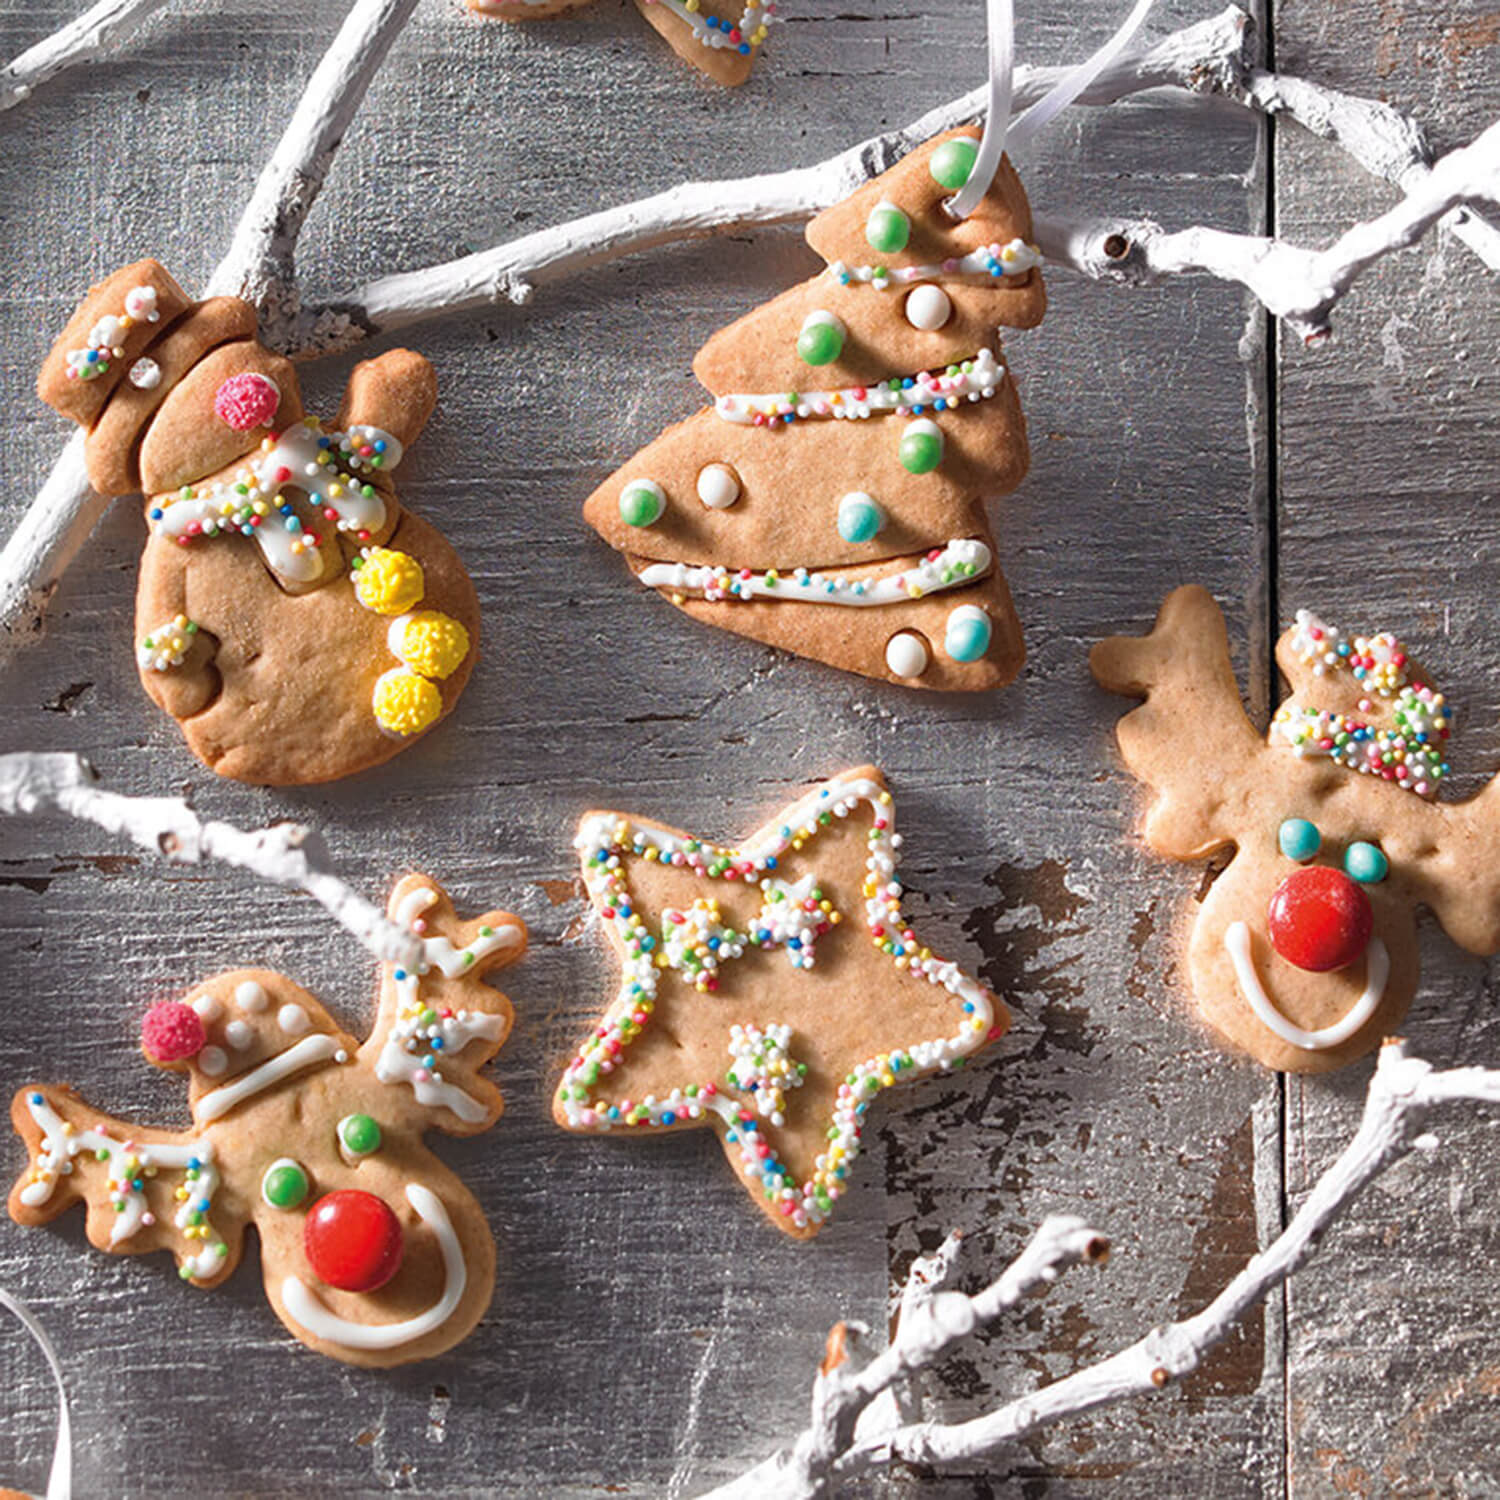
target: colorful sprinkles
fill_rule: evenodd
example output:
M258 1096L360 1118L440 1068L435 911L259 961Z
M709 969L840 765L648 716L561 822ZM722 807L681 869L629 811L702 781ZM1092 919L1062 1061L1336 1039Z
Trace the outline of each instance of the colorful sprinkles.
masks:
M603 813L586 818L576 841L592 901L613 930L623 956L620 992L599 1026L566 1069L557 1099L571 1127L602 1132L623 1127L668 1127L714 1117L722 1124L749 1185L799 1229L826 1219L860 1150L864 1115L881 1090L919 1074L958 1067L997 1032L991 995L951 964L921 945L902 915L893 798L879 782L852 777L832 780L794 804L777 827L738 851ZM792 887L775 874L781 856L805 848L821 830L863 808L871 816L863 897L869 941L897 967L947 990L957 1002L954 1032L860 1061L844 1076L827 1130L828 1143L808 1181L798 1183L777 1157L761 1119L775 1128L784 1112L787 1090L801 1085L806 1071L791 1059L786 1028L731 1028L731 1065L722 1082L702 1079L676 1088L666 1097L608 1099L598 1092L601 1080L628 1067L628 1049L652 1023L662 969L680 971L693 988L728 955L724 943L782 943L798 967L811 967L810 937L838 916L809 876ZM764 899L756 933L730 935L707 896L694 902L698 929L692 940L674 937L670 954L632 898L628 876L629 862L667 863L707 881L757 886ZM711 970L701 952L715 936L720 941ZM686 912L664 913L665 925L677 926ZM750 1095L753 1105L728 1096L725 1091Z
M894 268L883 264L851 266L842 261L830 262L828 273L842 285L863 284L881 290L958 275L984 275L996 280L1008 276L1017 277L1041 265L1042 255L1038 249L1017 238L1004 245L993 243L959 257L948 258L939 263Z
M1430 686L1410 680L1408 655L1401 641L1391 632L1351 639L1307 610L1299 610L1288 642L1299 663L1316 678L1347 670L1366 691L1382 701L1393 722L1389 725L1374 725L1368 718L1286 702L1278 709L1271 724L1270 737L1288 744L1302 756L1325 756L1352 770L1384 779L1426 798L1436 795L1441 781L1452 772L1444 748L1452 730L1452 714L1443 696ZM1359 701L1358 713L1367 717L1383 707L1367 696Z

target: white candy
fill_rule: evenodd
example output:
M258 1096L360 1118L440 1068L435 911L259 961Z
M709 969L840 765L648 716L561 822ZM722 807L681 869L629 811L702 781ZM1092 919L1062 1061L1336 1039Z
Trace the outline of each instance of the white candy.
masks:
M247 1012L252 1014L264 1011L268 1003L268 998L264 989L257 981L247 980L239 984L236 988L234 998L238 1007Z
M930 284L916 286L907 296L904 307L905 315L909 323L917 329L925 331L935 331L943 327L951 316L952 306L950 298L940 287Z
M927 645L920 636L913 632L905 631L894 635L886 646L886 662L889 669L897 677L910 678L920 677L928 665L930 657Z
M697 481L697 494L706 507L718 510L726 509L732 506L740 496L741 489L738 477L732 468L724 464L714 463L706 466L699 473Z

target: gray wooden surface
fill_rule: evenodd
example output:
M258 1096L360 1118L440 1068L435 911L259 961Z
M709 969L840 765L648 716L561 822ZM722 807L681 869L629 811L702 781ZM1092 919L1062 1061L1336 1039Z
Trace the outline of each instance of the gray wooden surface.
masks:
M1459 764L1478 773L1500 767L1500 653L1484 629L1500 527L1492 509L1499 321L1492 289L1460 246L1431 244L1384 267L1342 312L1334 349L1281 348L1235 290L1207 283L1125 294L1054 276L1048 321L1010 346L1034 440L1032 476L992 513L1032 655L1022 682L995 698L939 702L837 675L695 624L643 594L578 514L596 478L702 399L688 363L710 331L809 272L799 235L781 231L655 253L506 309L418 332L441 377L441 409L403 471L403 493L465 552L486 609L487 650L458 714L396 765L329 789L273 793L214 783L136 686L128 621L142 524L130 502L113 511L64 585L46 637L0 676L0 746L80 749L123 790L191 790L199 808L247 824L287 815L317 822L371 896L410 865L442 878L462 905L508 904L533 923L533 953L507 977L519 1026L495 1068L510 1108L491 1135L436 1147L466 1175L493 1222L502 1262L493 1307L475 1336L443 1360L390 1373L357 1372L307 1354L269 1314L253 1263L213 1294L181 1287L164 1258L109 1259L86 1247L78 1215L47 1232L0 1224L0 1282L30 1299L63 1347L79 1423L80 1494L689 1495L758 1458L799 1423L824 1328L839 1315L879 1324L909 1257L953 1226L991 1234L997 1263L1048 1210L1082 1211L1113 1236L1117 1254L945 1365L933 1409L958 1415L1111 1351L1157 1320L1196 1309L1296 1202L1350 1131L1367 1072L1290 1084L1221 1052L1196 1024L1176 952L1201 870L1166 866L1139 845L1137 794L1112 753L1119 703L1090 685L1084 652L1101 633L1144 625L1168 587L1201 580L1223 599L1257 710L1265 709L1274 618L1306 602L1351 625L1391 625L1417 639L1463 713ZM1014 1031L976 1070L894 1100L834 1224L810 1247L782 1240L752 1211L708 1135L635 1144L564 1137L546 1111L562 1056L604 997L611 970L572 887L571 824L600 802L732 837L806 782L867 758L883 764L902 804L912 911L938 948L972 963L1015 1009ZM808 161L979 81L979 0L797 0L746 90L729 97L700 84L622 0L527 30L474 23L450 0L427 0L373 90L302 244L308 289L438 258L680 180ZM1438 1157L1393 1173L1294 1288L1183 1389L1060 1430L969 1476L904 1476L874 1490L948 1497L1500 1493L1496 1167L1488 1126L1455 1120ZM63 435L30 392L36 363L87 280L150 252L192 284L211 267L274 137L342 14L333 0L180 0L114 61L64 78L0 123L0 515L18 516ZM169 871L80 826L39 822L1 828L0 923L6 954L0 1081L67 1079L106 1109L164 1123L185 1118L180 1091L135 1052L140 1009L222 966L274 964L360 1020L373 971L313 906L216 871ZM1021 167L1034 201L1323 239L1391 195L1321 144L1221 111L1145 103L1063 120ZM1493 16L1482 3L1279 0L1273 36L1278 62L1408 106L1453 144L1500 111ZM1463 959L1429 924L1411 1038L1434 1061L1497 1060L1489 965ZM42 1483L52 1395L29 1347L0 1341L0 1483ZM1021 4L1022 56L1071 61L1105 33L1120 7L1093 0L1063 8ZM79 0L0 0L0 53L9 56L77 10ZM305 372L312 408L332 411L347 363ZM573 396L580 369L622 393L603 407ZM1208 13L1188 0L1162 0L1162 30Z

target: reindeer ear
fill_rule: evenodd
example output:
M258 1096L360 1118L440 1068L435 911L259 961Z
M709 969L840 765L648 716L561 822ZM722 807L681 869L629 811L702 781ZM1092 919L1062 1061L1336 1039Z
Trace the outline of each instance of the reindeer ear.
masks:
M520 959L527 946L527 930L521 919L504 910L493 910L476 919L461 920L445 890L435 879L420 873L408 873L397 882L388 901L388 914L393 921L429 939L445 939L455 950L473 950L474 957L464 972L464 977L476 977ZM504 935L501 943L491 941L495 934Z
M1123 717L1116 731L1122 755L1131 772L1158 795L1146 821L1146 837L1156 851L1180 859L1199 858L1236 839L1235 807L1240 805L1266 747L1244 712L1232 668L1223 616L1211 595L1198 586L1176 589L1163 603L1152 631L1145 637L1114 637L1098 643L1091 652L1090 665L1097 680L1109 691L1146 698L1144 704Z
M1473 954L1487 955L1500 951L1500 865L1494 854L1500 838L1500 778L1497 774L1477 796L1464 804L1418 803L1407 813L1411 820L1422 814L1424 826L1413 828L1412 850L1399 852L1395 859L1408 869L1422 900L1455 943Z

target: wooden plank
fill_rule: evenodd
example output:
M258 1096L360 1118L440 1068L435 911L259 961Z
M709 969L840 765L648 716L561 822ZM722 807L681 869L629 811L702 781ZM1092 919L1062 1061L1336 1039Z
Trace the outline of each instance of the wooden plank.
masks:
M1177 940L1199 871L1164 866L1133 837L1140 800L1112 751L1120 703L1090 685L1084 652L1102 633L1143 627L1169 586L1202 580L1227 600L1241 669L1265 692L1265 482L1257 368L1235 358L1246 315L1238 294L1209 284L1130 295L1055 278L1048 322L1011 347L1034 439L1033 477L992 512L1032 654L1022 683L996 699L936 702L850 679L700 627L644 597L578 514L596 478L701 399L688 365L707 333L805 274L812 262L792 232L665 251L413 338L438 364L443 404L403 475L403 493L452 537L473 565L485 613L487 651L456 719L397 765L331 788L273 794L213 783L135 685L128 622L141 526L130 503L112 512L62 589L48 636L0 680L0 746L86 749L121 789L192 790L201 809L247 824L286 815L315 820L373 896L401 868L427 868L469 905L503 901L533 923L534 952L508 982L520 1022L496 1069L510 1109L489 1137L440 1145L491 1214L502 1262L494 1309L470 1341L434 1364L382 1375L345 1370L297 1348L266 1310L252 1267L200 1300L155 1261L111 1261L87 1249L76 1218L46 1234L0 1225L0 1280L32 1299L62 1344L80 1416L81 1494L463 1493L688 1495L759 1457L801 1419L824 1329L840 1315L878 1324L911 1253L951 1226L993 1231L997 1265L1048 1210L1087 1212L1118 1245L1107 1274L1078 1273L1020 1321L945 1367L932 1409L957 1413L1108 1351L1204 1299L1280 1202L1276 1084L1202 1033L1177 971ZM977 966L1015 1005L1017 1026L994 1060L889 1111L847 1206L811 1248L783 1242L750 1211L707 1137L636 1146L562 1136L545 1107L563 1052L596 1011L609 966L571 891L573 819L598 800L730 836L805 781L871 757L883 763L902 803L913 911L934 945ZM731 99L705 89L621 0L524 30L468 22L446 1L426 6L376 85L308 232L300 260L313 290L433 258L694 176L810 161L880 124L896 124L979 78L981 6L797 5L751 84ZM56 83L0 124L1 355L12 431L0 454L0 507L10 523L58 444L60 426L29 397L34 367L82 283L134 255L156 251L190 283L206 272L336 18L293 0L232 0L163 16L117 60ZM317 909L213 872L167 872L88 830L53 823L5 827L0 912L9 957L0 1082L56 1076L141 1119L180 1119L181 1099L133 1050L140 1008L222 965L273 961L357 1019L371 976ZM1267 1495L1282 1491L1280 1324L1277 1310L1186 1389L1079 1424L973 1476L892 1485L934 1494ZM1035 200L1244 228L1256 223L1265 189L1254 124L1147 104L1061 124L1024 167ZM40 1480L52 1396L29 1352L0 1345L0 1479ZM1092 1L1025 20L1024 55L1070 61L1103 36L1119 8ZM9 56L77 6L0 0L0 50ZM331 410L348 361L309 370L309 396ZM1165 30L1199 14L1175 0L1154 21ZM619 400L579 399L579 374Z
M1461 714L1455 750L1456 794L1468 795L1500 766L1497 673L1485 563L1500 540L1494 501L1496 340L1500 325L1492 277L1457 241L1436 239L1385 264L1339 309L1334 346L1316 353L1283 347L1278 363L1281 499L1277 582L1283 618L1304 605L1357 629L1395 628L1420 652ZM1295 1286L1289 1302L1289 1479L1300 1495L1485 1494L1500 1478L1492 1437L1500 1399L1500 1329L1491 1259L1498 1167L1489 1126L1460 1112L1438 1130L1443 1146L1430 1160L1411 1160L1381 1183ZM1468 139L1500 110L1496 18L1486 5L1403 6L1290 0L1276 7L1278 62L1416 113L1444 149ZM1462 955L1427 917L1421 934L1422 990L1404 1029L1415 1050L1439 1065L1493 1059L1500 1034L1492 1004L1493 966ZM1301 242L1319 243L1391 202L1393 191L1293 128L1277 135L1277 228ZM1352 1130L1369 1067L1288 1085L1287 1206L1294 1207Z

